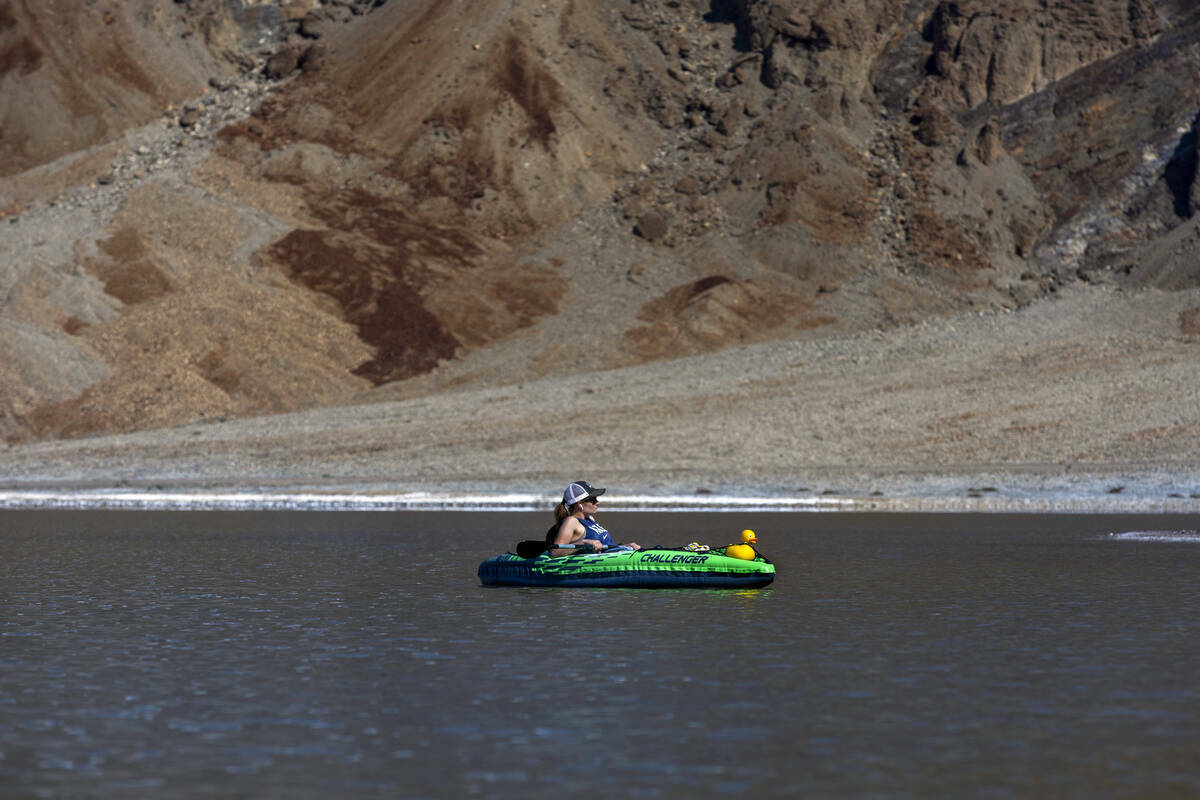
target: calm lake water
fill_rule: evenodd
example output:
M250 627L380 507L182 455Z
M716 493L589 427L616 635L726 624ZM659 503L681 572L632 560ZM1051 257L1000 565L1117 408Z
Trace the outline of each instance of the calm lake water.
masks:
M130 797L532 797L1197 797L1200 782L1200 517L602 513L617 537L647 544L728 543L742 527L753 527L779 571L774 585L759 591L482 588L475 575L479 562L545 530L550 513L84 512L0 511L0 797Z

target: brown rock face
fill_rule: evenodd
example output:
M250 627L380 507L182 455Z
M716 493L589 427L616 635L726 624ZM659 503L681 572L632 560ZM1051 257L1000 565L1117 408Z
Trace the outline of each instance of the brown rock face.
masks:
M3 94L3 123L0 127L0 177L13 175L61 156L114 138L128 128L158 118L168 105L199 94L210 76L229 70L218 55L238 38L236 24L217 14L218 0L198 4L192 13L176 4L139 0L102 5L73 3L66 0L1 0L0 5L0 84Z
M105 4L0 0L0 212L14 234L0 342L7 348L0 433L9 438L79 434L344 402L382 384L463 385L479 379L521 381L565 364L610 367L775 337L809 338L905 324L954 311L1019 307L1077 281L1182 289L1200 285L1193 244L1199 240L1200 10L1175 1L784 0L564 2L260 2L115 0ZM62 222L71 191L92 198L95 224ZM463 366L485 351L490 368ZM50 351L62 368L44 369Z
M1107 0L1085 4L1045 4L1028 0L1005 3L963 1L938 3L927 27L940 78L949 84L950 96L970 109L986 102L1001 104L1015 102L1084 67L1150 41L1164 28L1152 0Z

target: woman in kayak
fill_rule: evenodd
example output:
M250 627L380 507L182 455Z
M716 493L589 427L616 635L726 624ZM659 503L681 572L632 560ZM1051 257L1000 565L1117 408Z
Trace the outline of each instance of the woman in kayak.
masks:
M593 488L586 481L578 481L570 484L564 491L563 500L555 509L556 524L548 530L546 539L555 545L582 544L597 552L616 545L609 532L594 519L598 508L599 498L606 490ZM549 551L553 557L575 552L572 548L556 548ZM642 549L635 543L628 543L620 546L635 550Z

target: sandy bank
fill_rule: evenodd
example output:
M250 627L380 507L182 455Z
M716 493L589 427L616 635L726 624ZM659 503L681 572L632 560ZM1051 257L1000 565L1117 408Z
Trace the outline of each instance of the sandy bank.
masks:
M1197 304L1200 294L1082 290L1008 314L966 315L931 324L816 342L774 342L623 369L577 373L522 383L517 373L487 385L375 403L113 436L36 443L0 450L0 486L11 492L93 490L156 493L234 492L281 497L315 493L337 501L419 506L422 498L453 505L456 498L550 497L565 481L584 478L609 487L613 501L636 497L692 506L741 498L793 507L870 509L1200 511L1200 341L1179 331L1179 315Z

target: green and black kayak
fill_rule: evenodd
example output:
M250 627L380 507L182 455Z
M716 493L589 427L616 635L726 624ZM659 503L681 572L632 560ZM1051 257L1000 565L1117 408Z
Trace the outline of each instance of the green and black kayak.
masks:
M483 585L551 587L704 588L757 588L769 585L775 578L775 565L757 552L752 560L727 556L723 547L701 552L678 549L653 548L637 551L614 547L602 553L578 553L555 557L544 554L531 557L508 553L488 559L479 566L478 575Z

